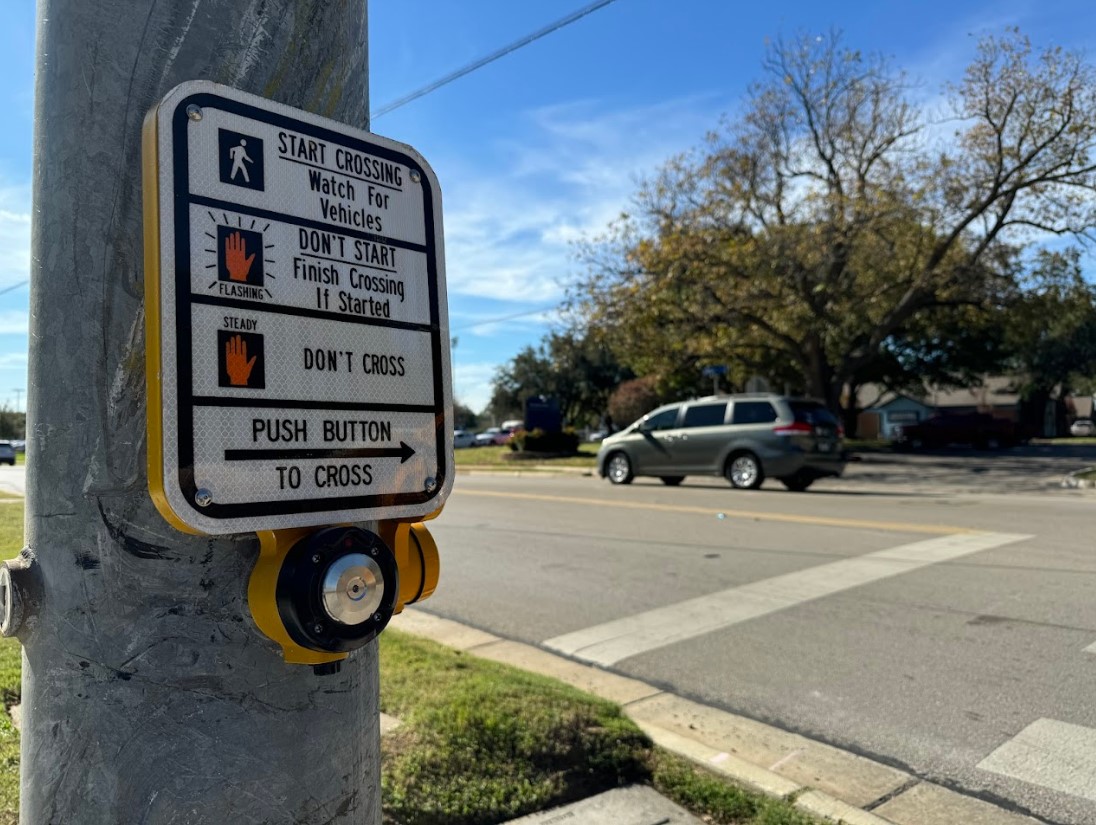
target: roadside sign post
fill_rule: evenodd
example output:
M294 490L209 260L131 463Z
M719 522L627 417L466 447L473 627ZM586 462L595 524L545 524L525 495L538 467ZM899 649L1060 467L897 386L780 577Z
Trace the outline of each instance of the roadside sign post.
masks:
M318 678L309 667L287 667L278 648L252 623L247 595L263 543L228 514L200 509L198 490L165 471L159 482L171 507L230 526L199 537L166 524L148 492L147 451L161 448L163 464L186 474L184 438L166 450L147 442L141 191L141 119L170 89L193 78L209 78L348 123L367 125L365 3L271 0L228 13L225 4L117 2L110 7L73 0L39 0L28 429L26 551L4 567L2 629L23 643L21 818L23 822L264 823L380 823L376 645L361 647L334 674ZM392 417L390 433L354 423L380 420L378 413L261 408L254 401L304 400L297 387L284 387L285 313L273 312L275 299L247 297L292 278L293 233L283 228L270 239L237 208L240 224L206 219L210 296L256 303L254 308L197 304L184 316L203 345L176 402L191 404L195 421L208 412L195 398L244 398L249 407L224 406L225 450L393 449L402 441L415 451L406 461L385 454L358 458L221 456L215 468L202 431L194 442L194 479L208 485L212 506L271 502L265 467L298 466L302 482L319 462L374 464L376 490L425 494L424 473L446 450L414 439L425 430L414 414L437 399L415 396L407 419ZM244 185L277 173L276 146L256 143L246 138L225 147L228 182L242 207L257 190ZM340 494L333 510L372 519L366 490L347 490L337 469ZM327 417L348 441L316 446L311 429ZM244 472L266 485L252 503L233 485ZM387 299L392 322L419 323L396 312L410 304L372 293L374 310ZM350 621L362 610L336 597L331 610ZM317 379L310 387L331 387L324 403L356 401ZM298 433L298 419L309 429L308 442L269 440ZM363 333L372 350L390 333ZM280 516L298 520L301 511L283 503ZM190 203L177 213L181 219L201 208ZM246 408L242 433L233 429ZM395 507L428 507L402 500Z

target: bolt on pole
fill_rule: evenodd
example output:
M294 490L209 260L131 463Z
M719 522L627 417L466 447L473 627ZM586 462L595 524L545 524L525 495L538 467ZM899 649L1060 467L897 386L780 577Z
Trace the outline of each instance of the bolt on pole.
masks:
M338 674L322 677L284 662L278 648L254 626L246 601L248 580L260 549L254 533L219 539L186 535L167 524L150 501L146 472L141 165L141 120L169 89L186 80L208 79L356 125L367 126L366 3L319 0L189 0L183 2L39 0L28 424L26 551L4 574L4 629L24 644L21 809L22 823L380 823L376 643L355 652Z

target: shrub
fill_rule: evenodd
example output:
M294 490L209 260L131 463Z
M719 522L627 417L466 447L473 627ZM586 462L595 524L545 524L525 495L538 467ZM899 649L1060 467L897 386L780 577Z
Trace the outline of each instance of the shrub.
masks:
M569 428L559 432L547 432L537 428L531 431L519 431L515 433L510 443L514 449L528 452L555 453L562 453L571 454L577 452L579 441L579 435Z

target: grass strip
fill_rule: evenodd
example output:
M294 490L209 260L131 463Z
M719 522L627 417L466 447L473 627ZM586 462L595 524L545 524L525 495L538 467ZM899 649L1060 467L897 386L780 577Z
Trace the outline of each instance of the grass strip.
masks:
M381 710L400 718L404 724L382 740L382 798L386 825L491 825L634 782L647 783L715 825L811 825L819 821L794 809L789 803L746 791L678 757L656 748L615 704L591 696L559 682L456 651L389 629L381 638Z
M495 446L458 449L454 451L455 463L456 467L504 467L508 469L530 469L535 466L552 466L594 468L596 465L597 445L580 445L578 455L559 458L545 458L518 460L506 458L514 453L508 446Z
M8 708L20 702L21 688L21 648L17 640L10 638L0 638L0 696L3 702L3 709L0 713L0 825L17 825L19 816L19 778L20 742L19 733L12 723ZM7 560L18 555L24 544L24 508L15 504L4 504L0 509L0 560Z

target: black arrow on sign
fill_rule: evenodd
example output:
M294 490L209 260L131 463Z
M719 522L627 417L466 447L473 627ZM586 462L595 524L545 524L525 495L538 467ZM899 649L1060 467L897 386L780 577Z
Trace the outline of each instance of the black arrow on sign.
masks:
M325 449L245 449L224 450L224 461L282 460L295 459L326 459L399 457L401 465L417 452L402 440L399 447Z

